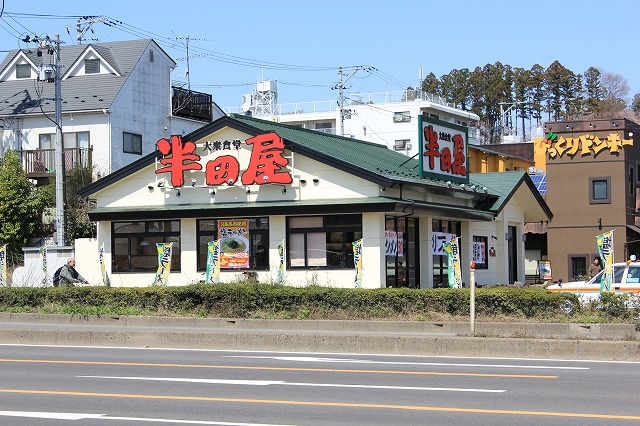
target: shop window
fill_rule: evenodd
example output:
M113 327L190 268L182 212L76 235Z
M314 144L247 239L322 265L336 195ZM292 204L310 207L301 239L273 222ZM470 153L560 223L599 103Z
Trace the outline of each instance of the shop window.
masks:
M571 273L570 280L573 281L578 281L587 279L586 273L587 273L587 255L579 255L570 257L570 269Z
M590 204L611 204L611 177L589 177L589 190Z
M235 267L234 270L243 269L265 270L269 269L269 221L267 217L256 218L232 220L238 222L247 221L248 229L248 236L246 237L249 242L248 252L248 267ZM220 239L220 228L219 224L228 219L201 219L197 221L197 232L198 246L197 250L198 262L197 266L199 271L206 271L208 243ZM221 251L224 252L225 248L221 246ZM241 247L230 248L234 250Z
M142 154L142 135L125 132L123 132L123 150L125 153L138 154Z
M179 272L181 268L180 225L179 220L168 220L164 221L150 221L116 222L112 223L112 244L113 250L112 269L114 273L125 272L156 272L158 267L158 256L157 243L173 243L171 262L171 271Z
M327 216L291 217L287 219L287 256L288 266L292 268L353 268L354 264L352 243L362 237L362 215L334 215Z
M474 261L477 269L488 269L488 238L484 236L473 236L473 263Z
M444 287L448 287L448 257L444 251L442 246L444 242L449 240L455 236L459 237L461 234L461 222L442 220L432 220L432 241L433 263L433 288Z

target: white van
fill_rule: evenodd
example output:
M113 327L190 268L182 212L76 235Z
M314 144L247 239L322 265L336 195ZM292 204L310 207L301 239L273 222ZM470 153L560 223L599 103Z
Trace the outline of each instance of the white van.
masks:
M612 290L617 294L632 293L636 293L640 292L640 262L628 262L614 263ZM577 293L583 301L587 301L599 298L600 293L601 281L604 276L605 271L604 269L591 279L587 281L580 281L564 283L559 283L548 286L546 289L552 292L566 292Z

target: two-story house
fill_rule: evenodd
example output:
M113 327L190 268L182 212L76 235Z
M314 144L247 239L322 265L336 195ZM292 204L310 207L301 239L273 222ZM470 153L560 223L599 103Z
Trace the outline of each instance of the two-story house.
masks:
M95 177L104 176L133 162L154 151L156 140L178 134L187 134L225 114L213 101L211 95L171 86L171 72L177 64L153 39L60 46L60 58L56 58L56 50L41 44L29 49L11 50L0 64L0 156L9 149L19 151L28 177L37 180L49 178L55 170L54 161L56 125L55 116L55 64L60 63L61 101L61 127L63 136L66 170L79 166L91 169Z

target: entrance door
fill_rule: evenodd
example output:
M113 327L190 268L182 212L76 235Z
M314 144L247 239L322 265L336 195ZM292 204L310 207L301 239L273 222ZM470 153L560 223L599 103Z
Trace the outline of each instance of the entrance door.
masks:
M386 267L386 287L402 287L419 288L420 284L418 279L419 275L418 230L418 220L415 218L409 218L387 217L386 222L385 231L390 231L386 245L385 251Z

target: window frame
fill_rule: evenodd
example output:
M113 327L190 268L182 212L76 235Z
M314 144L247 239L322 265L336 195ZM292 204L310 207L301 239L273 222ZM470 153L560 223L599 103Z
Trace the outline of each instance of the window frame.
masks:
M353 242L362 238L362 214L346 214L339 215L288 216L286 220L286 249L287 253L286 260L288 269L297 270L314 268L315 269L335 270L350 269L354 268L353 249ZM312 226L291 227L292 220L301 218L308 219L321 218L322 224L318 226ZM302 244L301 250L302 256L292 257L291 250L293 238ZM320 234L324 234L324 247L320 248L313 245L313 239L317 240ZM324 258L308 255L315 250L324 250ZM316 263L319 259L324 259L324 265ZM303 263L292 266L292 260ZM340 237L341 241L336 241L335 237ZM348 219L354 219L352 224ZM333 222L336 218L339 222ZM330 257L328 253L334 254Z
M488 254L488 236L474 235L472 238L472 243L484 243L484 255L485 263L480 263L476 262L475 264L475 268L476 270L480 269L484 270L488 269L488 263L489 259Z
M249 258L249 268L238 268L220 269L226 271L268 270L270 269L269 257L269 217L259 217L237 218L237 220L249 220L249 239L250 243ZM207 246L201 244L201 237L211 237L212 241L218 239L218 220L236 220L236 218L232 219L222 218L201 218L196 220L196 241L197 271L201 272L206 270L206 262ZM259 263L256 250L259 240L263 240L263 245L266 253L262 255L262 259ZM200 225L206 222L213 222L212 228L208 230L202 230Z
M611 204L611 176L604 176L602 177L589 177L589 204ZM599 182L605 182L606 186L606 196L603 198L595 198L595 190L594 185Z
M100 74L101 72L100 60L96 58L87 58L85 59L84 60L84 71L85 75L96 74ZM97 66L95 65L93 64L97 64Z
M123 132L123 152L125 153L138 155L142 155L142 135L130 132ZM140 142L139 147L139 151L135 150L136 146L134 146L134 137L139 137ZM129 136L129 140L127 140L127 136Z
M27 63L28 64L16 64L16 79L30 79L32 76L32 69L31 65ZM29 72L27 76L26 73L21 75L25 70Z
M394 150L397 151L402 151L406 150L411 149L410 145L411 143L411 139L398 139L394 140Z
M172 220L132 221L115 221L111 223L112 263L112 273L155 273L157 267L148 269L142 268L137 268L134 264L133 259L139 257L157 256L156 246L152 243L145 245L142 243L148 239L160 239L162 243L174 242L173 240L177 240L177 245L174 245L172 255L171 272L181 272L181 220ZM119 262L125 254L118 252L119 245L115 242L119 239L127 239L126 267L117 267L116 262ZM141 231L123 232L118 232L116 228L127 224L133 226L142 224L145 229ZM154 231L151 229L154 223L163 223L163 231ZM166 224L170 224L170 228L177 223L177 231L164 231ZM134 247L132 242L140 240ZM144 252L149 250L151 253Z

